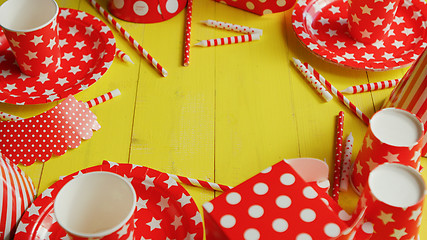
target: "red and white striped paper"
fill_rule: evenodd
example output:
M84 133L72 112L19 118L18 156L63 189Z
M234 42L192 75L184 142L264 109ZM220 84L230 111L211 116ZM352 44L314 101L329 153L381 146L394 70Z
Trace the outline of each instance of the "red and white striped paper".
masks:
M34 185L29 177L15 165L10 164L8 159L0 154L0 231L0 239L13 239L17 225L22 215L34 199L35 191Z
M424 129L427 130L427 51L426 49L418 59L406 73L400 82L393 91L388 99L385 103L383 107L396 107L400 108L405 109L415 114L420 118L424 125ZM427 157L427 137L425 133L424 137L422 155Z

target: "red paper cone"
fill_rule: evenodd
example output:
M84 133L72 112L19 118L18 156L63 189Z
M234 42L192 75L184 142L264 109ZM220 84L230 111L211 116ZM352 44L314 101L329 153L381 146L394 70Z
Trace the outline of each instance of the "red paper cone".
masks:
M405 110L393 108L387 108L379 111L371 118L369 127L365 136L363 144L357 156L352 168L351 181L356 192L360 194L368 181L368 177L371 171L380 164L388 162L393 163L400 163L411 167L417 170L420 168L420 154L424 132L424 128L419 118Z
M35 188L30 178L15 165L11 165L8 159L0 155L0 198L2 199L0 202L0 239L13 239L17 225L22 215L30 204L32 203L35 193Z
M420 118L424 125L425 130L427 127L427 50L424 50L424 52L406 73L400 82L395 88L388 99L385 103L383 107L396 107L400 108L405 109L415 114ZM427 157L427 138L424 134L422 155Z

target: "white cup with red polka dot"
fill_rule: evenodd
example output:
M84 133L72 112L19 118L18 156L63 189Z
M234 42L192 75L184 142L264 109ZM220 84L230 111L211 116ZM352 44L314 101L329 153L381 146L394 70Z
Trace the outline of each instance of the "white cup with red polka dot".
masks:
M67 183L61 188L56 197L54 203L54 211L55 217L59 225L67 232L71 239L78 240L100 239L105 240L122 240L133 239L134 223L134 213L136 206L136 194L132 185L125 179L116 173L98 171L88 173L78 176Z
M180 11L184 9L187 3L187 0L110 0L108 7L109 11L115 16L126 21L140 23L152 23L161 22L169 19L177 15Z
M421 224L423 202L425 197L426 189L425 183L420 173L411 167L396 163L385 163L377 167L370 173L369 178L357 206L355 213L357 215L365 210L365 221L371 223L372 240L417 239L419 228Z
M57 17L59 8L55 0L9 0L0 6L0 26L2 27L19 67L22 72L30 76L38 76L42 73L47 73L55 71L60 66L60 52L57 21Z

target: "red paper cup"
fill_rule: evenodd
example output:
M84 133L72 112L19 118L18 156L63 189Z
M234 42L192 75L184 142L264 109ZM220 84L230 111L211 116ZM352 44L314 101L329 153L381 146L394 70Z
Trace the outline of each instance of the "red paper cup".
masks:
M161 22L169 19L173 17L183 10L187 3L187 0L110 0L108 7L110 12L115 16L126 21L140 23L152 23Z
M406 73L402 79L399 83L395 88L388 99L385 103L383 107L395 107L404 109L409 111L416 115L420 118L424 125L425 130L427 127L427 48L423 53ZM427 138L424 134L422 155L427 157Z
M22 72L30 76L38 76L42 73L54 72L59 67L60 61L60 51L57 27L57 17L59 10L57 3L53 0L40 0L36 1L22 0L9 0L0 6L0 24L4 32L18 64Z
M136 206L136 194L134 188L129 182L119 175L111 172L98 172L87 173L75 178L63 186L59 192L54 202L54 212L56 219L59 224L68 234L72 239L81 240L95 239L110 240L122 240L133 239L134 225L134 213Z
M417 170L420 168L420 154L424 132L424 128L419 118L405 110L394 108L386 108L379 111L371 118L369 127L365 136L363 144L357 156L352 168L351 181L355 191L359 194L361 193L368 180L369 175L372 170L380 164L389 162L394 163L400 163L411 167Z
M401 164L391 163L385 163L375 168L370 174L369 179L356 208L356 215L365 209L365 220L372 223L375 234L372 235L371 240L420 239L417 238L420 225L424 198L425 194L425 184L422 177L419 172L410 167Z
M34 199L35 189L31 179L27 176L15 165L11 165L8 159L0 154L0 214L1 218L0 225L0 239L13 239L17 225L22 215Z
M388 0L386 1L370 0L359 1L355 0L349 0L348 15L348 26L351 36L357 41L365 43L373 43L381 40L387 37L388 33L391 28L398 6L400 0Z

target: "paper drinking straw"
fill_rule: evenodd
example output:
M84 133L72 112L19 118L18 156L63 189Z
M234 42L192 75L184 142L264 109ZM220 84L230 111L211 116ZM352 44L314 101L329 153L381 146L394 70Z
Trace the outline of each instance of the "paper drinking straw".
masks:
M167 71L142 47L118 22L106 11L94 0L88 0L92 5L95 8L117 29L132 45L133 47L139 51L139 53L143 55L147 60L151 62L154 67L165 77L168 75Z
M313 75L301 62L300 60L293 58L293 62L294 64L297 68L304 76L307 80L312 86L327 102L331 100L333 97Z
M116 56L117 56L121 59L126 62L130 62L130 63L134 64L130 57L124 52L121 50L117 48L116 49L116 53L115 51Z
M167 175L171 177L175 180L191 186L201 187L206 189L220 191L226 191L232 189L232 187L220 184L195 179L176 175L167 173Z
M344 104L363 121L364 121L366 125L369 125L369 121L370 119L358 108L348 99L329 82L312 67L307 63L303 63L311 73L312 72L315 77L330 91Z
M229 30L237 32L239 32L251 34L259 34L260 36L263 34L263 30L255 28L233 24L214 20L206 20L201 22L205 24L206 25L212 27Z
M183 65L185 66L189 66L190 62L190 52L191 32L192 14L192 10L193 0L188 0L187 5L186 23L185 36L185 40L184 57L184 61Z
M121 92L118 90L120 89L116 89L103 95L86 102L86 106L87 104L88 108L92 108L94 106L99 105L99 104L107 101L117 96L121 95Z
M339 195L340 186L341 174L342 162L341 164L342 152L342 144L343 132L344 116L344 112L340 111L338 116L337 129L335 147L335 156L334 175L333 173L334 179L334 184L332 190L332 198L336 201L338 201Z
M346 191L348 190L349 176L351 164L352 151L353 147L354 137L353 138L351 131L350 133L346 139L344 154L342 162L342 168L340 184L340 190L342 191Z
M395 80L390 80L377 82L373 83L358 85L349 87L341 91L341 93L346 93L351 94L369 91L376 90L385 89L390 88L395 86L399 83L400 79L393 79Z
M0 120L7 121L11 121L22 120L25 119L14 115L2 112L0 112Z
M239 43L248 42L257 40L261 39L259 34L248 34L246 35L241 35L232 37L220 38L215 39L203 40L195 44L197 46L208 47L215 46L232 44Z

